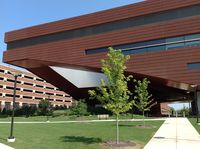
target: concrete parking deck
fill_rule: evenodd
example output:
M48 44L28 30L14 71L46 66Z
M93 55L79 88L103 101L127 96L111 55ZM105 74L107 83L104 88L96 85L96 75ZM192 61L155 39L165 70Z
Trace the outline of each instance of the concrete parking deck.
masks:
M193 126L192 125L188 120L187 118L167 118L166 120L153 137L147 144L144 148L145 149L199 149L200 147L200 136Z

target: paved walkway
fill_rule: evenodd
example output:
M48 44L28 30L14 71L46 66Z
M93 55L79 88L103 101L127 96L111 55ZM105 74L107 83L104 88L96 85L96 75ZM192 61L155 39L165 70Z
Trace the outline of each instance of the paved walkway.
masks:
M200 136L193 126L192 125L188 120L187 118L167 118L166 120L153 137L144 148L145 149L200 149Z
M15 149L11 147L3 144L1 142L0 145L0 149Z
M83 120L67 121L50 121L52 120L48 121L31 121L29 122L25 121L27 122L20 121L22 122L16 122L16 121L13 123L18 124L42 124L51 123L49 124L53 123L51 124L58 123L82 123L86 122L84 123L97 122L113 122L117 120L113 119L108 119L106 120ZM167 119L165 118L148 118L150 119L145 119L145 121L163 121ZM121 119L118 121L143 121L143 119ZM8 121L0 121L0 124L9 124L12 122Z

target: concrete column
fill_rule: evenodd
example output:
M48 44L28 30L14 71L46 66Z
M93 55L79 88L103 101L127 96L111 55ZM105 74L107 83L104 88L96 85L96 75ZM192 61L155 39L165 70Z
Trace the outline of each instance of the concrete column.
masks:
M23 103L21 102L19 102L19 107L22 107L23 105Z
M198 114L200 114L200 91L198 91L197 94L197 106Z
M1 101L1 112L5 107L5 101Z
M7 78L5 76L4 79L5 83L7 80Z
M3 85L3 89L6 89L6 85Z
M5 97L7 95L4 93L2 93L2 97Z
M161 116L161 110L160 103L157 103L156 105L151 108L150 114L154 116Z

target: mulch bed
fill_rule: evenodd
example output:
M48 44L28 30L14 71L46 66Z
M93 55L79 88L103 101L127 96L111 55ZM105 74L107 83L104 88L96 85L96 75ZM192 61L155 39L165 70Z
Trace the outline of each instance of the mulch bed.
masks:
M147 125L138 125L134 127L139 128L145 128L150 129L151 128L155 128L157 126Z
M117 143L116 145L116 141L108 141L104 143L103 144L103 145L109 148L114 149L118 149L116 148L121 149L132 148L136 147L137 144L129 141L119 141L118 145Z

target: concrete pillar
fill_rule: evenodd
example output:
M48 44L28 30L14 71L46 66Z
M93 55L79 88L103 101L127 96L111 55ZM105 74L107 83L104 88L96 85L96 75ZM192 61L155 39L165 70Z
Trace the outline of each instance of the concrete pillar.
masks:
M151 108L150 114L153 116L163 116L161 114L161 110L160 103L157 103L156 105Z
M198 91L197 94L197 109L199 115L200 113L200 91Z
M6 89L6 85L3 85L3 89Z
M22 107L23 105L23 103L21 102L19 102L19 107Z
M5 101L1 101L1 112L5 107Z

